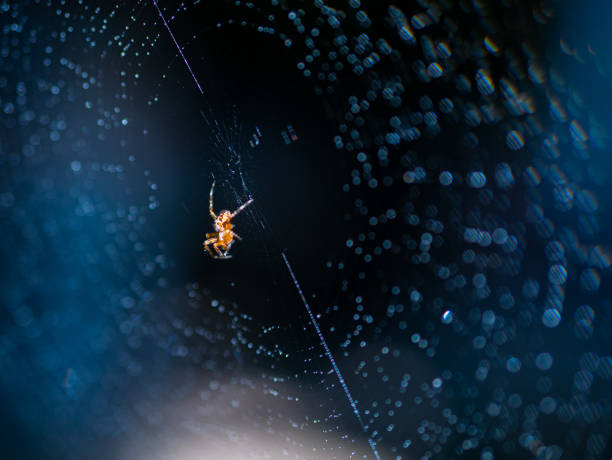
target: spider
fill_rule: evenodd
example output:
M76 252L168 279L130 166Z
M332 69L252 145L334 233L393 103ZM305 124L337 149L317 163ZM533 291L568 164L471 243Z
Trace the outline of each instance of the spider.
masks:
M204 247L213 258L218 259L228 259L232 257L228 254L235 238L241 240L240 236L232 231L233 225L230 220L252 203L254 199L250 199L233 212L226 210L222 210L217 217L213 210L213 192L216 181L213 181L210 192L209 199L209 212L214 221L214 227L216 232L206 234L206 241L203 242ZM216 254L211 250L210 245L214 248Z

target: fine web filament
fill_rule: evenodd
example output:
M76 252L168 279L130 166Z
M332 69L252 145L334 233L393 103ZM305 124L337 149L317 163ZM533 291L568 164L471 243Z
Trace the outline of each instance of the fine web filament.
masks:
M335 360L328 346L317 322L307 301L299 283L284 251L280 253L289 272L295 287L305 307L322 345L336 375L340 384L343 389L352 408L354 413L358 420L364 432L368 433L360 413L354 400ZM376 448L373 439L369 438L368 441L376 458L380 460L380 456Z
M159 14L175 45L184 62L196 84L201 94L203 94L203 90L200 85L192 69L181 48L179 44L171 30L169 25L164 16L158 4L157 0L153 0L153 4L154 4Z

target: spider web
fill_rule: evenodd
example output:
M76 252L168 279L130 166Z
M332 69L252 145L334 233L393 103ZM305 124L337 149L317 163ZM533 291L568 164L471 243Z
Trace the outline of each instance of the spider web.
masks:
M215 152L212 156L213 170L220 170L225 179L223 181L230 189L235 199L236 208L243 203L241 197L246 196L248 200L254 198L248 187L248 176L245 170L243 155L246 148L246 141L239 118L239 112L237 107L233 105L231 125L220 123L216 118L212 118L203 112L201 114L211 132L210 140ZM310 320L310 324L314 329L325 353L351 408L364 432L367 433L368 428L365 424L355 401L351 395L350 390L325 339L324 335L307 301L300 284L286 254L286 250L282 250L280 255ZM278 258L279 250L272 254L267 241L277 241L265 220L265 216L257 211L256 206L251 205L246 211L251 219L256 222L261 241L265 250L269 264ZM248 135L249 144L253 148L252 139L257 139L257 147L261 144L262 133L257 126ZM369 437L368 442L376 458L380 459L374 440ZM213 181L217 178L213 175Z
M2 384L6 455L17 458L79 458L84 451L103 458L154 458L235 457L371 458L373 448L383 458L514 458L523 456L604 458L610 445L610 307L609 276L610 258L609 153L609 50L577 10L521 1L392 3L388 2L219 2L219 19L201 28L180 26L197 13L208 19L212 6L205 2L0 2L1 51L0 219L3 223L0 364L7 372ZM269 223L249 168L269 132L211 105L194 69L207 66L202 30L243 29L275 40L296 59L296 75L308 80L329 111L335 135L330 140L347 169L334 180L346 195L346 242L341 256L328 258L328 271L339 274L334 301L323 307L308 298L305 276ZM237 255L265 260L271 275L286 266L275 287L298 291L278 298L279 310L297 319L292 323L269 319L207 279L214 273L203 257L194 263L210 271L187 279L174 258L200 247L197 236L184 251L168 244L186 236L199 218L208 225L206 213L187 208L189 225L174 224L176 200L162 176L191 113L166 95L197 96L202 113L195 117L211 134L204 148L211 167L191 169L204 202L214 175L220 186L219 198L240 205L252 196L256 200L240 218L253 242L237 246ZM226 264L225 281L237 280ZM176 132L164 132L174 116Z

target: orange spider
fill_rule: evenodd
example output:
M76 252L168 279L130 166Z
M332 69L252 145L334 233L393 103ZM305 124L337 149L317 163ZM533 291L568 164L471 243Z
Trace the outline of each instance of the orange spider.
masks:
M213 210L213 192L215 184L214 180L210 191L209 202L209 212L214 221L214 227L216 232L206 234L206 241L203 242L204 247L213 258L218 259L227 259L232 257L228 253L235 239L242 240L237 234L232 231L233 226L230 220L254 201L250 199L233 212L226 210L222 210L217 217ZM209 246L212 245L216 253L216 256Z

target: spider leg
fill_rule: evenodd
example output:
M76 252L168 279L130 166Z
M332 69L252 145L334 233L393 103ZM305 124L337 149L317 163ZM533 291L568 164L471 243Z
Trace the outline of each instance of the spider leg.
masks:
M228 254L231 248L234 243L233 239L232 241L229 242L226 246L226 248L225 253Z
M215 257L210 247L210 245L216 242L217 240L216 236L211 238L208 238L203 244L204 247L209 253L212 257ZM207 234L207 238L210 235L215 235L213 234Z
M224 246L224 244L222 242L218 241L213 244L213 247L217 253L220 258L225 258L227 257L224 253L223 254L219 248L219 246Z
M231 230L231 235L237 239L241 241L242 239L239 235L232 231Z
M250 199L231 214L231 218L233 218L239 213L243 210L254 201L252 198Z
M215 219L217 218L213 210L213 192L215 184L215 181L213 181L210 192L209 197L209 212L212 218Z

